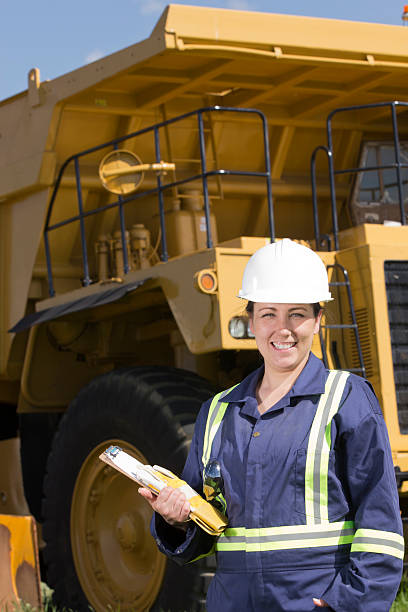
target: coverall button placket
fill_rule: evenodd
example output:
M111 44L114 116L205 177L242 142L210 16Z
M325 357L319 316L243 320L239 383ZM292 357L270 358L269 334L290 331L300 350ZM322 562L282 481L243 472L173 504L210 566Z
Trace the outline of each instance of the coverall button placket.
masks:
M255 529L264 527L265 519L263 514L265 494L264 471L263 467L265 462L271 463L272 459L269 455L268 449L273 446L276 433L276 425L280 415L289 404L288 396L284 396L273 408L261 415L256 407L257 418L254 424L252 434L248 443L248 449L245 486L246 506L245 518L247 528ZM262 562L263 552L246 555L247 570L262 572L263 566ZM247 401L245 408L249 408Z
M243 413L251 417L253 423L248 442L248 449L246 465L244 470L245 480L245 526L252 529L260 527L262 523L262 463L262 436L260 436L260 416L257 407L257 403L254 398L248 398L243 407ZM260 562L259 555L246 555L246 562L247 570L251 572L260 570L261 566Z

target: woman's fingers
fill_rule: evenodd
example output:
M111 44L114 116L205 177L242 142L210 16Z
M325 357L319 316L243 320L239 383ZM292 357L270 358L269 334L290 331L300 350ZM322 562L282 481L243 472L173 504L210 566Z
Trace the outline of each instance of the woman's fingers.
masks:
M169 487L167 487L161 491L152 505L153 509L157 512L160 513L167 522L172 525L185 522L188 518L190 509L190 505L185 496L181 491Z
M139 494L146 499L149 503L154 502L155 498L156 500L156 495L154 494L148 489L144 487L142 487L138 489Z
M164 488L157 496L147 489L143 487L139 489L139 493L149 502L154 511L158 512L169 524L174 525L187 521L189 516L190 509L190 505L184 494L179 490L168 487Z
M315 606L320 607L329 607L327 603L322 599L317 598L313 598L313 603L314 601Z

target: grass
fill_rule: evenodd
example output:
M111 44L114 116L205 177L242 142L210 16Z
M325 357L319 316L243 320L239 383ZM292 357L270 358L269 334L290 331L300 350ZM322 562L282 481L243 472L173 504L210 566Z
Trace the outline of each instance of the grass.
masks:
M43 605L42 612L75 612L67 608L59 609L52 602L52 595L53 591L49 588L47 584L41 581L41 593ZM18 604L13 604L8 606L1 612L37 612L37 608L35 608L27 603L21 602Z
M396 599L391 608L390 612L408 612L408 578L406 574L404 574L401 583Z
M43 606L40 612L76 612L70 608L62 607L64 608L59 608L54 604L52 602L52 595L53 591L49 588L47 584L42 582L41 585L41 590ZM28 603L20 602L19 604L15 604L2 609L0 612L38 612L37 608L35 608ZM107 612L120 612L120 608L114 609L116 610L111 609ZM89 607L90 612L94 612L90 605ZM159 612L171 612L170 610L166 611L162 610Z
M408 577L404 574L396 599L391 608L390 612L408 612ZM43 612L76 612L67 608L57 608L52 602L52 591L45 583L41 583L43 606ZM36 609L26 603L21 603L18 605L14 605L3 610L3 612L36 612ZM114 612L120 612L119 608L117 611L111 611ZM90 608L90 612L92 612L92 608Z

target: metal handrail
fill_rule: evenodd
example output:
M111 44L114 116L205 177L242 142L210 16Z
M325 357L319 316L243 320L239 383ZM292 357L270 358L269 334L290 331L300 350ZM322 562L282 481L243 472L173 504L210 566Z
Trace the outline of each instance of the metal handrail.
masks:
M340 281L329 282L329 287L337 287L342 286L346 287L347 292L347 296L352 323L348 324L329 324L321 325L321 328L330 329L352 329L354 333L359 362L359 368L342 368L348 371L359 373L364 377L366 376L366 372L359 334L351 288L349 279L348 272L342 265L338 263L326 265L328 271L331 269L339 271L343 276L344 280ZM327 353L322 333L320 328L319 333L319 337L321 346L323 361L328 368L328 364Z
M335 176L346 174L358 174L362 172L394 168L396 168L401 225L406 225L407 221L405 215L403 197L403 185L401 173L401 168L407 168L408 164L401 162L400 147L397 116L397 107L408 107L408 102L396 101L351 106L334 109L328 116L326 122L327 145L320 145L314 149L311 158L311 172L312 194L314 226L316 245L317 250L321 245L321 237L319 229L318 209L317 204L316 171L316 156L319 151L324 151L328 159L332 218L332 228L334 247L335 251L339 249L339 233L336 198ZM395 163L376 166L352 168L337 170L334 169L334 154L333 145L332 122L335 115L345 112L378 108L389 107L391 112L394 150L395 154ZM330 244L327 248L331 249Z
M265 178L270 238L273 243L275 239L275 233L269 145L267 120L263 112L255 109L215 106L201 108L155 124L122 137L116 138L85 150L68 157L63 163L59 171L49 203L43 232L47 269L49 296L55 296L49 238L49 232L79 220L80 228L83 268L84 272L83 283L86 287L92 283L89 273L88 253L86 241L84 221L86 217L101 213L109 209L118 207L125 274L129 272L129 264L127 254L125 230L124 205L139 198L157 194L159 202L159 214L161 234L161 261L168 261L163 194L166 190L201 179L203 187L204 205L204 211L206 223L206 242L207 248L212 248L213 244L210 220L210 203L208 185L208 178L212 176L243 176L261 178ZM160 173L157 173L157 187L127 197L119 196L115 202L87 211L83 210L82 194L79 163L80 158L109 147L117 149L120 144L128 140L150 132L154 134L155 154L157 164L161 161L159 129L192 116L197 116L200 150L201 172L185 179L163 184ZM239 171L224 169L207 171L203 114L212 112L244 113L256 115L261 119L263 136L264 156L264 172ZM72 217L51 225L50 222L57 194L64 174L67 168L72 162L74 163L78 208L78 214Z
M310 167L311 174L312 192L313 214L316 249L320 250L322 243L322 236L320 235L319 222L317 199L316 172L316 159L318 151L324 151L326 154L329 162L330 157L332 157L332 153L327 146L320 145L314 149L311 158L311 169ZM333 228L337 223L337 213L335 208L333 208L333 200L332 202L332 218ZM330 163L329 164L329 176L331 176L331 172ZM328 244L328 250L331 250L329 242Z

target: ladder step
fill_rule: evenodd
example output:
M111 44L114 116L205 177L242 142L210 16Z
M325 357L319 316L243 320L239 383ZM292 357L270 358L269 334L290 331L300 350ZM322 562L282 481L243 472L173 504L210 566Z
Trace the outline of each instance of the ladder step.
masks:
M322 328L329 329L356 329L358 328L357 324L329 324L327 325L321 325Z

